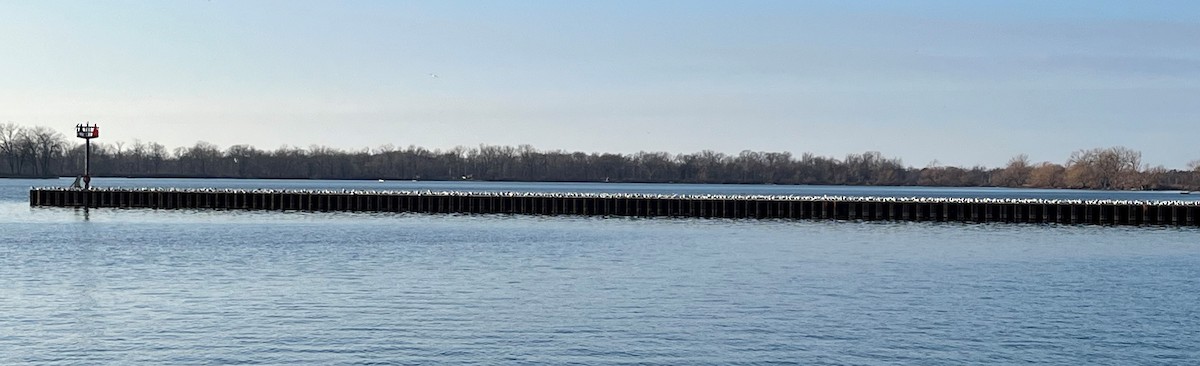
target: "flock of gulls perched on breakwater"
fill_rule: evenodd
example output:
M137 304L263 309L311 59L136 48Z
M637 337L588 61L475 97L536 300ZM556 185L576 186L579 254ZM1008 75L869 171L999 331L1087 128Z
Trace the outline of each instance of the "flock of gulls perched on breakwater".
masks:
M1113 205L1193 206L1200 206L1200 200L1161 200L1071 199L1007 198L918 197L860 196L828 195L747 195L725 194L677 194L538 192L451 191L413 190L312 190L193 188L94 188L90 191L213 193L294 194L388 195L403 196L482 197L565 198L634 199L732 200L802 201L889 203L938 203L961 204L982 204ZM74 188L47 187L38 189L48 191L78 191Z

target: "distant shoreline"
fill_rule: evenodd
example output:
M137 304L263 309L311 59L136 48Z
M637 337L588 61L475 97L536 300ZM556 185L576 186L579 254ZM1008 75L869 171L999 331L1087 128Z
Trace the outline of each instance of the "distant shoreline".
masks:
M1170 188L1133 190L1062 188L1034 187L976 186L907 185L877 185L855 184L788 184L766 183L728 182L683 182L661 181L632 181L610 182L582 181L553 181L549 180L537 181L515 180L462 180L422 179L418 180L398 178L394 179L380 178L333 178L273 177L267 178L210 176L206 177L188 176L162 175L134 176L110 176L100 175L93 178L144 179L190 179L258 180L275 181L286 180L309 181L365 181L406 182L410 181L427 182L485 182L508 183L587 183L610 184L685 184L720 185L805 186L860 187L909 187L932 188L992 188L1015 189L1035 189L1065 191L1100 191L1123 192L1178 192L1182 194L1189 194L1195 192L1183 189L1174 189ZM0 175L0 179L37 179L41 180L62 179L73 179L75 176L22 176Z
M401 149L393 146L347 150L315 145L305 148L286 146L267 151L247 145L234 145L224 149L206 142L170 150L158 143L94 143L88 159L84 148L56 131L42 127L29 128L8 123L0 125L0 142L17 143L24 150L0 150L0 176L14 178L48 178L53 175L74 176L86 170L98 177L270 179L401 180L445 181L473 180L484 181L740 184L815 185L854 186L1064 188L1108 190L1200 190L1200 160L1192 161L1186 171L1142 164L1141 152L1120 146L1102 147L1073 151L1064 164L1031 161L1027 155L1017 154L1005 166L943 166L934 161L923 167L906 164L899 158L886 156L877 151L846 154L843 158L804 153L743 150L735 155L708 150L690 153L651 152L643 151L630 154L536 149L529 145L506 146L481 144L477 147L457 146L449 150L429 149L413 145Z

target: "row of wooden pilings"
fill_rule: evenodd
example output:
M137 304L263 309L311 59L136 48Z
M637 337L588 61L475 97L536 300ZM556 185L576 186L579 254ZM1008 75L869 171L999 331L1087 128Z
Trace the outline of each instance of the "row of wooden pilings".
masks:
M177 209L239 209L293 211L336 211L562 215L727 218L872 220L1054 223L1073 224L1156 225L1200 226L1200 205L1144 204L923 202L901 200L896 202L806 199L710 199L687 196L681 197L576 196L409 193L296 192L132 190L31 189L30 206Z

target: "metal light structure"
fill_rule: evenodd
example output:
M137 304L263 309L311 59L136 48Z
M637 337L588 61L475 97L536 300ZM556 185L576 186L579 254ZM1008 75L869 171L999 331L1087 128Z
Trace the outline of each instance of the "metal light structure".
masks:
M85 156L84 167L85 169L83 177L84 189L90 189L90 140L99 137L100 134L98 124L94 125L89 123L77 124L76 129L78 138L85 139Z

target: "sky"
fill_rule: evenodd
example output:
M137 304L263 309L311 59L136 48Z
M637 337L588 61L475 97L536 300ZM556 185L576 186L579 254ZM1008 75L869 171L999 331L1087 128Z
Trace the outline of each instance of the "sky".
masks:
M243 143L270 150L286 145L358 149L392 145L447 149L457 146L529 144L543 150L627 153L642 151L695 152L785 151L837 157L874 150L903 160L906 165L1003 166L1013 156L1026 153L1032 161L1064 163L1072 151L1119 145L1143 152L1144 163L1180 169L1200 155L1200 1L920 1L294 1L227 0L121 1L0 0L0 123L53 127L69 135L77 122L100 123L103 142L150 140L173 148L205 141L223 147Z

